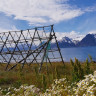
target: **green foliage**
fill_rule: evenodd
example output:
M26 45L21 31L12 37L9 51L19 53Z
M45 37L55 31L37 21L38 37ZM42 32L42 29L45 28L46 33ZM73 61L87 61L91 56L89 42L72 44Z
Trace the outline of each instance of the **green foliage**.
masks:
M75 58L75 62L74 63L71 58L70 63L71 64L73 68L72 75L72 81L75 82L76 80L76 82L83 79L84 77L84 75L92 74L93 73L91 69L91 63L93 64L93 60L91 56L89 55L90 60L91 62L89 62L87 57L86 62L84 62L84 67L80 66L83 65L78 61L79 60Z
M79 80L84 78L84 72L82 67L81 66L80 61L79 63L78 59L75 58L75 62L73 62L71 58L70 62L73 68L72 74L72 78L73 82L78 81L79 81Z
M19 81L17 81L13 83L13 87L18 88L22 85L22 83L20 79Z
M36 67L34 67L36 76L38 75L38 68Z
M38 68L36 66L35 69L34 67L35 71L37 81L38 81L39 73L38 72Z
M30 68L25 65L25 69L21 70L17 70L21 68L17 68L13 70L8 72L4 71L4 70L5 67L2 67L6 65L0 66L0 86L3 88L7 88L9 86L13 86L17 88L22 84L35 85L37 85L35 86L41 89L39 90L44 90L49 87L50 87L54 79L55 79L65 78L66 76L67 81L71 81L71 83L77 81L78 81L84 78L84 75L89 74L96 70L96 63L94 62L92 63L87 61L89 60L86 60L86 62L79 62L78 59L75 58L75 61L70 60L70 64L69 62L65 62L65 68L64 65L63 66L62 62L52 62L52 67L51 65L50 67L48 63L48 72L47 73L46 67L46 63L44 63L44 67L43 65L41 72L39 74L38 69L39 67L35 64L31 65ZM89 71L90 69L90 73Z
M84 78L84 72L82 67L81 66L80 61L79 63L78 59L75 58L75 62L77 65L79 78L82 79Z
M1 78L0 81L0 85L9 84L13 83L12 82L12 79L10 78Z
M2 90L2 94L3 96L7 94L9 92L7 88L4 90Z
M17 87L21 81L23 84L25 80L25 78L24 74L22 70L20 70L19 73L19 81L18 79L17 84L18 82ZM15 81L15 83L16 83L16 82Z
M73 67L74 67L74 61L73 63L72 59L70 59L70 62Z
M30 85L24 84L19 87L19 88L12 87L4 88L6 89L0 88L0 96L96 96L96 79L94 75L90 74L88 75L83 76L86 78L82 80L81 80L78 82L72 83L74 82L67 81L67 79L66 78L54 79L54 81L51 85L51 86L46 89L46 90L42 92L43 91L38 88L34 86L36 85ZM45 79L44 75L42 75L44 79Z
M88 55L89 58L91 63L93 62L92 56Z
M56 78L60 78L60 75L56 66L55 69Z
M45 91L47 84L45 75L43 73L42 78L42 83L44 88L44 92Z
M87 57L85 64L85 69L84 67L85 71L85 75L86 73L87 75L92 73L90 66L90 64L88 60L88 59ZM92 60L92 59L91 58L91 60Z

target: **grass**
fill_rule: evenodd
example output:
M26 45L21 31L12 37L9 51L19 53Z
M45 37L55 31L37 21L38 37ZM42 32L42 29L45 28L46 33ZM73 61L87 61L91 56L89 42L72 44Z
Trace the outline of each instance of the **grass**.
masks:
M4 64L0 65L0 86L3 88L8 88L9 86L13 86L17 88L22 84L35 85L42 90L46 89L47 88L52 84L54 79L58 78L58 79L67 77L66 78L70 81L72 82L72 72L73 68L71 63L70 65L70 62L66 62L65 64L65 68L64 65L60 62L53 62L52 65L48 64L48 71L46 68L46 64L43 64L43 66L41 72L38 72L39 67L38 66L37 64L31 65L30 67L25 64L25 66L23 70L21 72L20 67L20 65L17 66L17 67L10 71L4 71L6 64ZM90 68L92 71L96 70L96 63L92 62L90 64ZM81 62L81 66L84 70L85 66L85 62L83 62L82 64Z

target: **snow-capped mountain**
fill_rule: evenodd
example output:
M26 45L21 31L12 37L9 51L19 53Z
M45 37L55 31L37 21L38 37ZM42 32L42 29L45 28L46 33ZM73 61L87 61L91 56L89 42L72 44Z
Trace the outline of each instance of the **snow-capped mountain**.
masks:
M79 46L96 46L96 34L88 34L76 45Z
M73 43L70 38L69 38L65 36L66 37L61 38L63 39L58 42L61 42L72 43Z
M62 39L58 41L59 47L62 48L71 47L75 47L75 43L69 38L67 37L63 37ZM51 44L52 47L56 47L56 44L54 43Z
M87 34L83 39L79 41L77 38L77 41L75 37L75 39L73 38L65 37L67 36L63 37L60 41L59 39L58 42L60 48L64 48L77 47L91 46L96 46L96 34ZM54 42L55 43L51 43L51 46L52 48L57 47L56 43ZM28 46L27 45L23 45L25 50L29 49L28 48ZM23 49L22 45L18 45L19 49L22 50L23 50ZM9 50L14 50L14 47L10 47ZM32 49L35 49L35 46L32 46ZM5 48L4 50L6 51L8 49ZM16 50L18 50L17 47ZM30 45L30 44L29 43L29 45Z
M59 43L60 48L73 47L77 47L90 46L96 46L96 34L87 34L83 39L79 41L77 38L77 40L73 38L74 39L64 36L66 37L64 37L60 40L58 40L58 45ZM51 47L54 47L55 43L51 45L53 46Z
M72 40L72 42L76 45L79 41L80 40Z

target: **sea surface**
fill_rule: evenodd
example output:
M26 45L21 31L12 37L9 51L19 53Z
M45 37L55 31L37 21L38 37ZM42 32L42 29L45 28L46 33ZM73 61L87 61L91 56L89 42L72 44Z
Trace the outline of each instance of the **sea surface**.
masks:
M70 59L74 60L75 56L79 61L85 61L87 57L88 58L89 58L88 55L92 56L93 60L96 61L96 46L94 47L84 47L70 48L61 48L61 51L64 61L70 61Z
M94 47L84 47L70 48L61 48L61 52L63 59L65 62L69 62L71 58L74 62L75 56L79 61L83 61L82 62L86 60L86 58L89 58L88 55L92 56L93 60L96 61L96 46ZM18 62L23 59L22 63L24 60L23 58L25 58L26 58L27 54L23 55L23 56L22 58L22 55L14 55L14 58L12 56L12 59L11 56L12 55L6 54L5 55L3 55L3 58L1 54L0 56L0 62L7 62L5 61L10 62L8 61L12 62L13 64L15 61L14 59L15 57L16 61L16 62ZM54 51L52 54L52 52L48 52L47 55L50 59L51 62L56 61L54 62L59 61L61 61L60 55L58 51ZM41 62L44 54L44 52L40 53L37 57L36 60L34 60L35 63L37 59L38 62ZM32 61L36 56L37 53L34 53L34 57L33 56L32 54L28 57L26 61L28 62L32 62ZM46 59L46 57L45 55L44 60L45 63L46 61L47 60L48 62L48 59ZM4 59L5 57L6 59L7 60ZM10 61L10 57L11 59L11 61Z

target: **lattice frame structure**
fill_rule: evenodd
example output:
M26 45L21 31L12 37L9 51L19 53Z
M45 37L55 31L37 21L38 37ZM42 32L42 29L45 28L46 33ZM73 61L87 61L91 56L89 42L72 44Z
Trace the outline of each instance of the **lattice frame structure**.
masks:
M52 61L50 60L55 60L59 58L62 63L64 64L63 58L57 41L55 33L53 27L53 25L49 25L51 26L36 27L31 29L17 31L13 31L5 32L0 33L0 61L1 65L2 63L6 64L6 66L5 70L10 70L14 68L19 64L21 64L21 65L22 70L24 66L26 63L29 67L32 64L38 64L40 67L39 71L41 71L42 65L45 61L46 63L49 62L51 64ZM55 43L53 44L56 44L56 48L51 48L51 43L53 39ZM58 52L60 56L57 58L55 57L54 53ZM47 54L52 53L50 56ZM50 47L48 50L49 45ZM10 64L10 68L9 66Z

